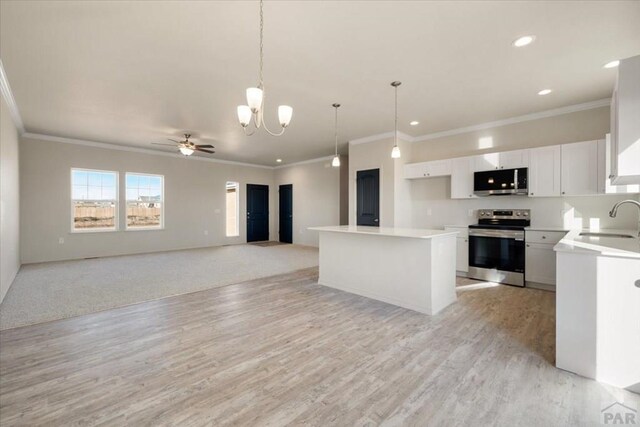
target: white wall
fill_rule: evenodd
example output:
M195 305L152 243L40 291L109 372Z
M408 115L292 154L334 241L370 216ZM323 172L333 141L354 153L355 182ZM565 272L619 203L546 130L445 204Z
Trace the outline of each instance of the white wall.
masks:
M504 151L541 146L553 145L599 139L604 139L605 134L609 132L609 106L592 109L545 118L496 127L414 143L412 153L412 162L416 162L466 156L490 152ZM491 144L490 148L484 145L490 140L483 138L490 138Z
M21 250L24 263L171 250L240 243L246 240L246 183L270 185L270 212L274 212L277 190L274 186L272 169L220 163L187 158L151 154L32 139L21 138ZM71 233L70 182L71 167L120 171L120 206L121 230L116 232ZM125 172L139 172L165 175L165 230L124 231L125 210L123 185ZM228 180L240 182L240 236L232 238L225 237L225 185ZM274 214L270 216L270 239L277 239ZM59 238L64 238L64 244L59 244Z
M20 267L20 213L19 168L19 153L18 132L13 122L4 98L0 96L1 101L0 114L0 303L3 300L14 278Z
M293 190L293 243L312 246L318 246L318 233L306 229L313 226L336 225L340 224L340 169L348 166L344 164L339 169L331 167L331 159L282 167L275 170L275 184L276 190L279 185L292 184ZM272 239L278 241L278 231L279 205L276 198L276 233Z

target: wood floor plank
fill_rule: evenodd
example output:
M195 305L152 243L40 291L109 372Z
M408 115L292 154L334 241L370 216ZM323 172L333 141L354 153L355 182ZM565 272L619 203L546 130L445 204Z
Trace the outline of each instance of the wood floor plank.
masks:
M640 406L640 397L554 368L554 293L503 286L459 289L459 301L433 317L318 285L316 268L135 305L84 316L0 332L0 425L91 425L258 425L262 426L305 425L598 425L601 408L618 400Z

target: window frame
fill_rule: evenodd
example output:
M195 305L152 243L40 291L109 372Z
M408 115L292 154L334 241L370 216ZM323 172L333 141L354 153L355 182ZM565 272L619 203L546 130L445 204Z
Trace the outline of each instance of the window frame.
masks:
M94 169L71 167L69 179L70 185L70 233L96 233L115 232L119 231L119 211L120 207L119 202L119 172L115 171ZM112 201L115 203L114 226L113 228L98 228L76 229L75 226L75 202L80 200L74 199L73 194L74 181L73 176L74 171L87 172L110 173L115 175L115 199Z
M240 237L240 181L226 181L225 184L225 237L230 238ZM229 184L234 184L235 188L236 198L236 234L227 234L227 228L228 212L229 208L227 202L227 192Z
M125 206L125 212L124 231L157 231L165 229L165 193L164 189L165 183L165 176L161 174L144 173L127 171L125 174L124 184ZM149 226L128 226L127 209L128 205L127 192L127 175L131 175L155 177L161 177L161 185L160 189L161 195L161 200L160 225L151 227Z

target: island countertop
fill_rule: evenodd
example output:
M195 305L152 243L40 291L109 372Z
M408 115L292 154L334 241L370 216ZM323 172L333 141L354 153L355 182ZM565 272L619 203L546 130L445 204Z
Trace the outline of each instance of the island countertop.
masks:
M411 238L424 239L428 239L436 237L451 236L458 234L458 231L448 231L428 229L399 228L391 227L357 226L353 225L346 225L342 226L332 226L310 227L309 230L327 232L374 235L378 236Z

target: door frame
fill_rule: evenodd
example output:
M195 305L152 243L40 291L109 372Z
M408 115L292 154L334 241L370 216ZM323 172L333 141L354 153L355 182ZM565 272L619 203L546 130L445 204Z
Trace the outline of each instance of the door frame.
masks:
M293 235L294 237L293 229L294 231L293 222L293 186L292 182L287 184L278 184L278 198L277 202L278 210L278 241L281 242L281 225L280 221L281 217L280 202L281 193L280 192L281 188L287 186L291 188L291 212L292 216L291 223L291 244L293 244Z
M383 227L383 221L384 217L383 212L383 192L383 166L381 165L366 166L368 167L359 166L358 168L354 169L351 178L351 183L353 194L351 201L353 204L353 212L349 222L352 226L357 224L357 175L359 171L364 171L374 169L379 169L379 227Z

